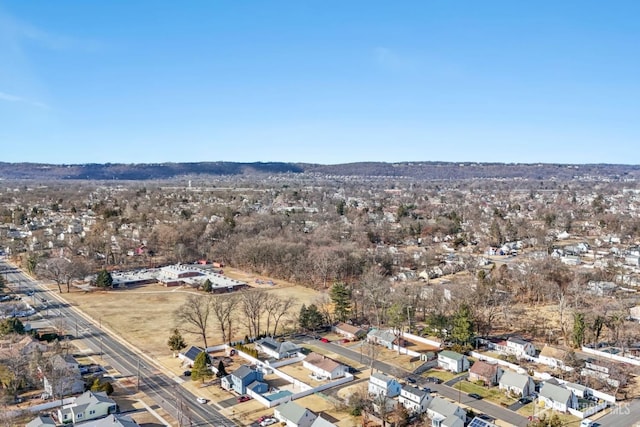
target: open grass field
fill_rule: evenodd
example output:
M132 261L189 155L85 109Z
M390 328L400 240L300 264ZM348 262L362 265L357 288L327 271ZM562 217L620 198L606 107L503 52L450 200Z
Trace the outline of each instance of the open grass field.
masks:
M169 352L167 341L171 330L177 325L173 314L178 307L183 304L189 295L201 293L190 288L168 288L158 284L151 284L128 289L87 291L75 288L71 293L62 293L62 297L92 318L151 356L156 357L166 356ZM277 284L273 286L268 286L266 290L282 297L293 297L296 303L289 316L281 322L281 328L290 327L302 304L308 304L316 300L320 294L313 290L299 286L286 284ZM211 345L220 342L221 337L215 320L212 315L207 339ZM247 334L241 320L241 316L238 312L236 338L241 339ZM200 336L184 333L184 337L188 344L203 345Z
M515 403L517 400L506 395L504 391L494 387L489 388L466 381L461 381L455 384L454 388L461 390L464 393L475 393L481 396L487 400L499 404L509 405Z

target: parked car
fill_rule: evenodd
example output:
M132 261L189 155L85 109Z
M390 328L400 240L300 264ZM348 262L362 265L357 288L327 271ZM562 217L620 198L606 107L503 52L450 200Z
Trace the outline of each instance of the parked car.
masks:
M426 377L426 381L432 383L438 384L442 383L442 380L440 378L434 377Z
M475 399L481 399L484 398L480 395L476 393L469 393L468 396Z
M183 372L183 375L187 377L191 376L191 371L189 370L187 370Z
M326 338L323 337L319 340L324 343L329 343L329 340Z
M580 427L592 427L594 424L594 422L588 418L584 418L586 419L581 420Z
M260 427L264 427L272 425L278 422L279 421L275 418L267 418L260 422Z
M198 397L197 400L198 403L202 404L206 404L208 401L207 399L202 397Z
M524 405L525 404L531 403L534 400L531 397L527 396L526 396L519 399L518 402Z
M412 377L408 377L407 376L406 381L411 384L416 384L416 379Z
M245 402L251 399L251 397L246 395L241 395L243 396L239 396L237 400L239 402Z

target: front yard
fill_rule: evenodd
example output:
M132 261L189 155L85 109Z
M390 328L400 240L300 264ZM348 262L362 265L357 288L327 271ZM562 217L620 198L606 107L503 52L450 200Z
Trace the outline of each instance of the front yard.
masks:
M517 402L517 399L515 399L506 395L504 390L501 390L496 387L492 387L490 388L472 383L468 381L460 381L454 385L454 388L466 393L475 393L487 400L502 406L508 406Z

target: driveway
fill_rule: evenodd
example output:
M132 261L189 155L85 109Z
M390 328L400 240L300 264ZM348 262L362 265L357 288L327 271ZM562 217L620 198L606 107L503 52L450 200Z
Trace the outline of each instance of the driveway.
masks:
M454 378L444 383L447 386L452 387L459 382L468 378L468 374L466 374Z

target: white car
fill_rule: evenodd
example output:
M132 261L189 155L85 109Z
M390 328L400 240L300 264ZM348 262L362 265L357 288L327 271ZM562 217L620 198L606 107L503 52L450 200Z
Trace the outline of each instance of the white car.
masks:
M260 427L264 427L269 426L278 422L279 421L275 418L268 418L260 422Z
M206 404L208 401L207 399L202 397L198 397L197 400L198 403L202 404Z

